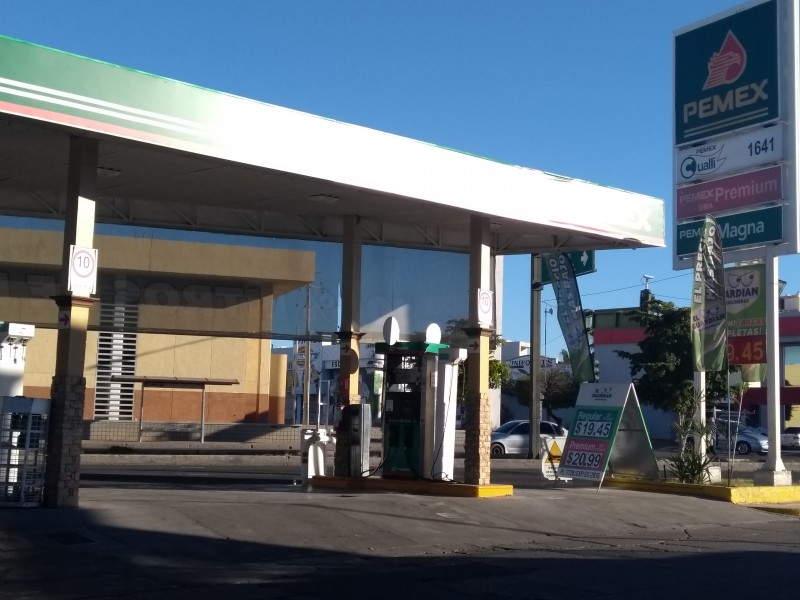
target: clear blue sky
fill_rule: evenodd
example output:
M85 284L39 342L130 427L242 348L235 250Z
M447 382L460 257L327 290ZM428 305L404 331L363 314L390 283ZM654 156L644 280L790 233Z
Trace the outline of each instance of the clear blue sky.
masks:
M132 2L101 0L3 0L2 34L186 82L450 147L491 158L666 199L668 247L664 249L606 251L597 255L598 272L579 279L584 308L596 309L637 305L644 273L655 277L649 285L658 298L689 305L690 272L672 270L672 39L674 30L741 3L734 0L606 0L481 0L336 0L224 0L139 0ZM506 258L503 338L513 340L529 339L529 257ZM780 259L780 275L787 283L786 294L800 291L800 260L795 256ZM549 317L547 355L554 356L564 346L555 318ZM542 300L553 305L553 291L547 287Z

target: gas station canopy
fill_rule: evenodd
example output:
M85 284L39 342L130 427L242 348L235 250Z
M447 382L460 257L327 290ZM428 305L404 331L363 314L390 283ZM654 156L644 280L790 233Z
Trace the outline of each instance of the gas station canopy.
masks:
M0 212L4 215L64 219L70 136L84 136L99 139L96 221L107 223L323 241L342 241L344 217L359 217L365 243L464 252L470 249L470 216L485 216L490 222L492 251L498 254L665 246L664 200L531 169L504 164L406 138L202 88L0 36Z

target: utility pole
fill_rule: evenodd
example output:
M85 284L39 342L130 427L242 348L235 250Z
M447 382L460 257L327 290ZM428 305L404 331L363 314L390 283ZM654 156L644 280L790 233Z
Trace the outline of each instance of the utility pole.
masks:
M310 406L310 372L311 368L310 329L310 305L311 287L309 283L307 287L306 302L306 334L304 356L303 379L302 423L304 426L308 426L310 422L309 414Z
M530 424L529 445L527 458L532 459L539 457L539 423L541 419L541 404L540 400L541 388L541 373L540 369L541 355L541 333L540 324L541 314L542 266L542 254L531 254L531 290L530 313L530 365L529 369L531 388L531 395L529 399L529 420Z

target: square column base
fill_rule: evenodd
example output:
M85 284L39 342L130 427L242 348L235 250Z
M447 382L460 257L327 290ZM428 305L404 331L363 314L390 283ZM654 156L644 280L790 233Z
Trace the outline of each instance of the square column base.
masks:
M709 483L713 484L717 484L722 482L722 470L719 464L708 465L707 473L709 477Z
M755 486L792 486L792 472L787 470L775 471L758 470L753 472L753 478Z

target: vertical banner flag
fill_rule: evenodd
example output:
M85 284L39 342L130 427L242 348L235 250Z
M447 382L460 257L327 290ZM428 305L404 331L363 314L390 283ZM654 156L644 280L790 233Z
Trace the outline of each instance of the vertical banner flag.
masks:
M589 343L577 282L571 261L566 253L546 253L542 255L544 263L550 274L557 304L558 319L569 353L573 376L574 380L580 382L594 382L593 356Z
M691 305L691 333L695 366L696 371L720 371L726 369L727 332L725 286L720 232L714 217L706 216L701 239L699 243L695 261Z

